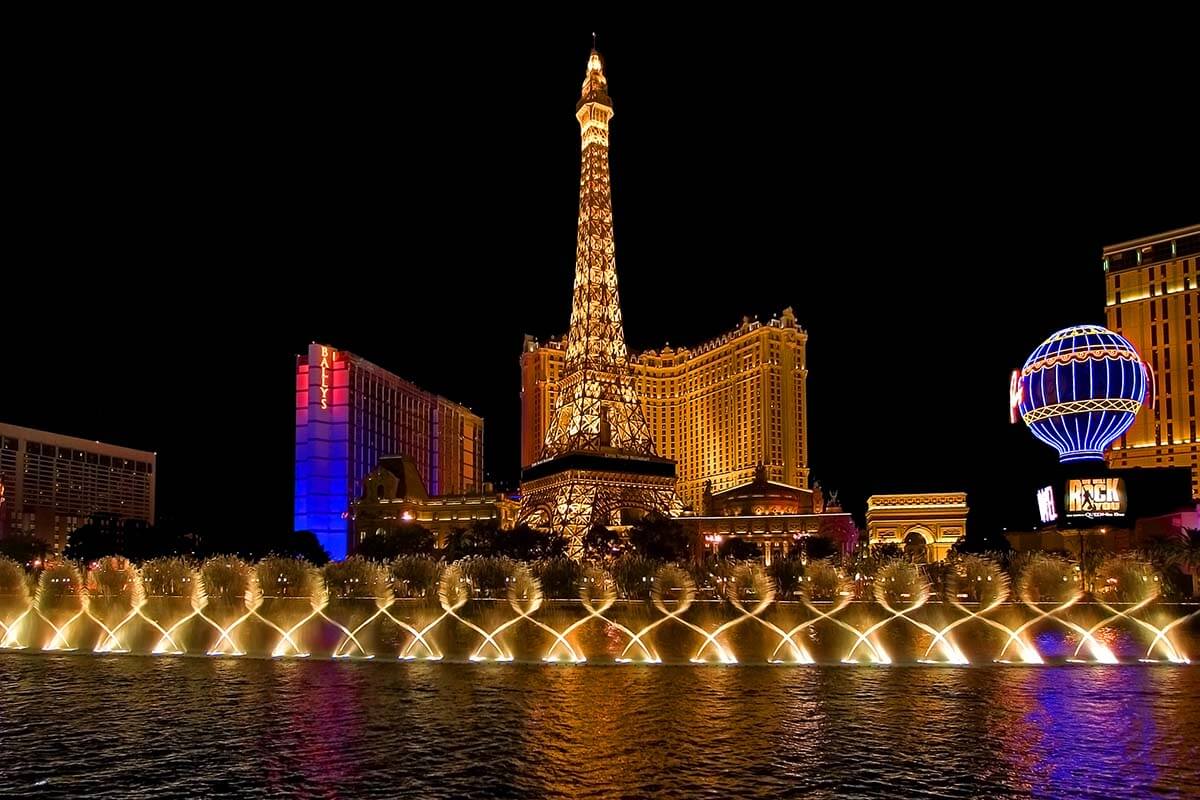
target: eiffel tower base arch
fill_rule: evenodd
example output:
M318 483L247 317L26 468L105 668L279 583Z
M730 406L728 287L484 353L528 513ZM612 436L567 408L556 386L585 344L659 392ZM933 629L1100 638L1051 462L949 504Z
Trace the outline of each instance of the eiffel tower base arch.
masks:
M587 454L576 454L532 465L526 472L526 480L522 481L520 522L562 533L566 539L568 556L576 561L584 557L583 538L594 526L610 524L614 512L627 508L636 508L678 517L684 507L675 489L674 461L658 458L609 458ZM586 464L556 464L572 460Z

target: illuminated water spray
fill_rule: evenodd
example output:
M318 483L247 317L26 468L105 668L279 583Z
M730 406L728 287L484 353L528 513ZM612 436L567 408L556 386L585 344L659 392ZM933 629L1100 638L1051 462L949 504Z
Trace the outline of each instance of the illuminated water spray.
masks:
M139 617L146 600L140 575L137 569L126 559L114 556L100 559L88 572L85 589L84 606L86 616L103 630L104 635L94 648L96 653L125 653L131 650L120 638L123 629ZM121 618L111 627L107 624L102 609L116 612Z
M911 616L927 602L930 596L930 585L917 566L909 562L896 560L885 564L876 574L873 586L873 592L876 602L890 615L868 627L860 633L844 661L853 663L858 647L871 639L876 632L893 621L904 621L931 635L935 646L939 648L945 662L956 664L967 664L967 659L949 639L931 626ZM885 664L892 660L880 643L875 641L875 653Z
M1170 629L1200 612L1194 612L1161 628L1134 615L1143 610L1159 596L1161 589L1161 579L1148 564L1129 557L1117 556L1104 561L1097 573L1100 588L1098 602L1110 615L1088 629L1089 636L1120 620L1131 622L1154 635L1143 661L1157 661L1154 657L1155 650L1159 649L1166 660L1172 663L1183 664L1189 663L1188 659L1181 654L1167 635ZM1124 610L1115 610L1104 599L1132 604ZM1076 658L1083 645L1082 639L1075 652Z
M86 600L84 596L82 579L78 569L70 563L58 562L47 566L40 576L33 604L34 611L53 631L52 638L40 648L47 651L72 651L76 649L71 637L71 629L78 620L84 616Z
M208 602L199 573L187 562L179 558L160 558L147 561L141 569L142 586L148 604L154 603L164 608L170 608L173 601L184 601L191 611L176 615L174 620L165 621L165 628L155 621L155 626L162 634L152 650L153 654L181 654L186 652L176 637L180 637L179 631L191 620L197 616Z
M199 571L209 612L216 616L227 616L223 613L228 609L234 617L233 621L222 624L206 615L203 608L197 610L197 616L216 629L219 635L214 645L207 651L208 655L242 656L246 654L233 636L241 626L255 614L263 599L256 572L250 565L238 558L230 556L218 556L206 561Z
M32 609L28 577L20 565L10 559L0 557L0 601L5 601L5 605L22 609L8 619L0 619L0 649L24 649L26 645L22 643L21 632Z
M817 624L826 622L852 634L857 638L860 633L858 629L836 616L852 602L854 591L854 584L843 571L826 560L810 561L801 580L800 593L802 604L813 616L793 627L777 645L768 660L774 663L786 663L778 656L785 645L798 649L802 655L794 660L798 663L812 663L812 659L795 638L804 630L815 633ZM866 639L865 643L871 662L884 663L887 657L870 641Z
M375 658L375 653L368 651L359 637L364 631L378 620L386 620L398 627L410 637L398 654L399 659L410 660L421 657L430 660L441 660L442 654L427 636L433 625L420 630L393 615L391 611L396 601L394 589L387 573L382 566L356 557L327 565L325 569L325 580L330 596L337 602L353 603L372 600L376 609L352 629L326 614L323 607L315 610L315 615L336 627L344 634L334 651L333 658Z
M574 662L579 661L579 656L562 635L553 628L531 616L542 606L543 595L540 583L524 565L519 565L508 579L507 600L516 615L485 635L485 639L471 656L471 660L482 660L486 658L485 649L491 647L497 652L496 660L511 661L513 657L511 652L504 649L497 638L503 632L514 626L523 620L547 632L556 639L552 648L559 646L566 650L567 660Z
M1006 651L1010 644L1014 645L1020 659L1024 663L1044 663L1032 644L1019 636L1014 637L1012 629L987 615L1002 606L1010 597L1011 585L1007 576L993 560L976 556L965 556L960 558L950 579L950 591L947 603L964 615L940 630L926 651L924 660L930 660L931 650L941 642L946 642L952 631L973 621L977 621L1008 635L1005 644ZM979 607L972 612L962 601L975 603Z
M590 621L597 620L614 629L622 631L632 641L636 635L633 631L620 623L606 617L605 613L613 606L617 598L616 585L611 575L599 568L585 568L579 582L579 596L581 605L588 614L572 623L560 633L556 634L556 638L543 658L547 662L567 661L573 663L580 663L586 661L586 655L575 650L567 641L570 635ZM643 657L648 661L651 657L649 652L642 646Z
M739 612L740 616L728 621L706 636L705 641L692 659L693 662L705 662L704 653L712 645L715 650L718 637L731 628L747 620L752 620L776 634L780 640L773 656L786 645L793 663L812 663L812 659L804 648L792 639L790 634L761 616L774 602L776 591L775 583L758 564L745 564L739 566L724 586L724 594L729 603ZM724 651L728 658L722 663L736 663L737 659L730 648L726 647Z
M1013 630L997 660L1003 662L1010 646L1020 647L1021 637L1026 631L1042 621L1052 621L1080 635L1080 648L1086 646L1094 661L1101 663L1113 664L1118 663L1116 656L1090 632L1066 617L1065 612L1081 600L1084 594L1079 574L1075 567L1063 559L1037 554L1025 565L1018 581L1018 595L1024 605L1034 612L1034 616ZM1048 610L1043 605L1052 605Z
M482 642L470 657L472 661L486 660L490 657L498 661L512 661L512 656L497 643L489 632L459 615L458 611L470 600L471 587L458 564L452 564L444 570L439 582L438 599L444 612L421 631L422 637L446 619L453 619L482 636ZM407 649L403 656L408 654Z
M1067 634L1067 661L1114 664L1118 656L1105 644L1117 631L1146 647L1142 660L1188 665L1190 658L1174 634L1200 612L1157 604L1164 583L1150 564L1128 557L1112 557L1097 569L1095 594L1087 600L1077 567L1063 559L1042 555L1018 561L1015 591L995 561L969 556L955 560L943 603L936 603L919 567L903 561L886 564L875 574L871 601L853 601L855 584L830 561L809 562L800 585L800 604L777 603L775 585L758 565L739 565L716 583L725 604L708 606L711 624L695 618L697 590L689 573L675 566L662 567L650 579L650 621L629 628L613 608L646 609L639 601L620 601L613 577L599 568L585 568L577 581L578 601L557 600L550 618L541 584L523 565L507 573L505 600L469 603L474 589L461 564L417 568L410 564L388 567L358 559L332 563L320 570L293 559L267 559L254 566L233 558L212 558L198 569L182 559L155 559L136 569L123 558L100 559L84 574L70 563L52 562L34 584L18 564L0 558L0 648L50 652L79 651L112 654L149 651L156 654L265 655L283 658L376 658L384 647L401 660L445 658L441 646L451 648L450 657L480 661L512 662L516 651L537 646L542 661L572 664L615 655L616 663L663 663L658 647L675 640L686 649L679 655L695 663L814 664L814 653L843 662L893 663L881 636L916 638L918 663L967 664L961 644L968 632L1001 632L990 660L1038 665L1044 661L1031 636L1056 628ZM610 650L590 654L579 630L590 623L602 626ZM748 627L770 635L765 645L739 644L760 641L733 633ZM803 616L786 631L777 621L790 608ZM975 647L989 641L974 636Z
M628 663L632 661L628 654L636 645L642 654L644 663L661 663L661 658L652 646L648 643L647 636L658 627L671 620L696 632L707 640L709 635L707 631L682 617L692 604L695 596L695 585L690 575L675 565L664 565L651 580L650 594L653 605L663 615L636 633L616 660L621 663ZM734 659L719 643L712 642L719 661L729 663ZM674 608L668 608L668 604L672 604Z
M296 638L305 624L317 617L328 603L328 593L319 572L306 562L298 559L270 557L259 562L256 568L258 586L264 598L283 603L290 601L306 602L309 609L301 619L286 628L277 624L256 610L255 616L281 635L271 653L273 657L290 657L307 658L310 654Z

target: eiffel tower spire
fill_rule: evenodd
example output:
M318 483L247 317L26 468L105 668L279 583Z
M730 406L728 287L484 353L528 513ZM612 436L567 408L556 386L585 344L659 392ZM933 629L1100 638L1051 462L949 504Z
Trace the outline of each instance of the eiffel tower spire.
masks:
M564 369L555 408L542 450L542 459L568 452L608 449L645 455L654 454L654 447L629 368L616 275L608 147L613 110L600 54L592 49L576 112L581 132L580 195L573 300Z
M569 556L581 558L583 537L593 526L610 524L621 509L634 508L676 514L683 508L675 489L675 462L657 456L629 365L617 285L608 147L613 108L600 54L592 48L576 112L581 134L580 196L572 311L563 373L540 459L523 473L521 521L559 531L567 535Z

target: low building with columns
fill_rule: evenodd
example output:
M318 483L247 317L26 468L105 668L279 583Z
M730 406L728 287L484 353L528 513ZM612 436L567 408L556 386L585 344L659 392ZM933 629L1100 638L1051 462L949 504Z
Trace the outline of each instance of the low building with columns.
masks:
M944 559L953 545L965 536L968 510L966 492L961 492L873 495L868 498L866 516L868 540L870 545L896 544L907 552L919 554L923 547L925 561L932 562Z
M681 521L704 552L719 553L722 544L734 538L757 545L767 566L777 559L787 559L806 552L806 542L812 537L829 537L843 551L852 550L857 535L851 515L842 511L835 498L829 503L819 485L811 489L770 480L766 469L761 462L755 469L753 480L714 494L710 482L704 489L701 514L681 517Z
M502 530L511 530L516 524L518 503L502 493L494 491L490 484L484 484L484 492L479 493L430 496L424 485L416 461L406 456L389 456L381 459L377 468L366 476L363 485L363 494L353 503L351 520L354 528L353 551L369 536L386 534L403 526L414 523L434 533L437 538L436 546L444 548L448 534L456 530L468 528L477 523L493 522Z

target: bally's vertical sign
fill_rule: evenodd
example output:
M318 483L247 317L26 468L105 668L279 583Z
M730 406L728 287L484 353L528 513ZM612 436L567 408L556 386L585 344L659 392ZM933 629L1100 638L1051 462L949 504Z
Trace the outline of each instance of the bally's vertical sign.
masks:
M1123 479L1112 477L1071 479L1067 483L1067 498L1065 517L1070 518L1104 518L1125 516L1127 508L1127 497Z
M329 408L331 391L333 387L333 365L337 358L337 351L324 345L320 345L320 352L319 376L320 408L325 411Z

